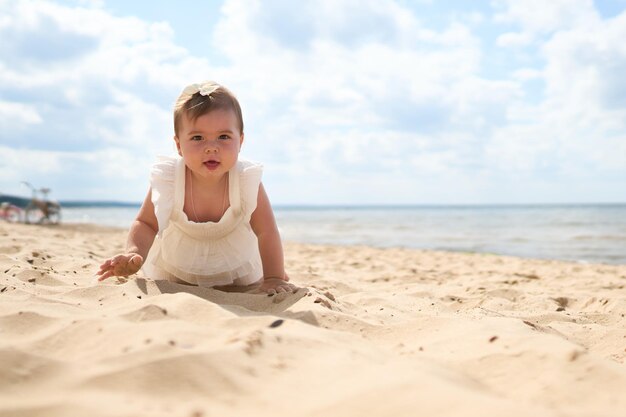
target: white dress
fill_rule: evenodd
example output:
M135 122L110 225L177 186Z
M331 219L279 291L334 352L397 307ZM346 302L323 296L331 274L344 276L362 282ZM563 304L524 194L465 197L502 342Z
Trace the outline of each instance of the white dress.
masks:
M230 206L218 222L197 223L190 221L183 211L185 184L185 164L181 157L159 157L158 161L153 165L150 180L152 192L152 198L159 229L142 270L147 278L162 279L208 287L233 284L242 286L251 284L262 278L263 274L257 239L250 225L250 218L256 207L263 166L241 159L229 172L229 192Z

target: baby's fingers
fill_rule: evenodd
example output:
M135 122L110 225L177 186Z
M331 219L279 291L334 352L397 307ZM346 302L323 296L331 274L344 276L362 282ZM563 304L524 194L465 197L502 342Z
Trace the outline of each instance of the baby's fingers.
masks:
M285 283L287 284L280 285L276 287L275 292L278 293L292 293L296 292L297 288L294 285Z
M111 259L108 259L100 265L99 268L98 273L97 271L96 275L99 275L103 272L110 269L111 267Z
M298 289L299 288L295 285L290 283L286 283L282 286L285 287L286 291L291 293L295 293Z
M108 259L101 265L100 266L98 270L95 274L96 276L100 276L106 272L112 270L111 261L112 260Z
M100 265L100 269L102 270L110 266L111 264L112 259L110 258L108 259L107 259Z
M102 281L112 276L114 276L114 272L111 270L109 270L101 274L100 273L96 275L97 277L97 281Z

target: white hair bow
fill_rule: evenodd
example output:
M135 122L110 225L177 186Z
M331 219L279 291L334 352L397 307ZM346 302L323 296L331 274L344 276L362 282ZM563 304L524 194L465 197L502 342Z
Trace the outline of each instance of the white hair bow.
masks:
M198 92L203 96L208 96L221 86L213 81L205 81L201 83L195 83L188 86L183 90L184 94L192 95Z

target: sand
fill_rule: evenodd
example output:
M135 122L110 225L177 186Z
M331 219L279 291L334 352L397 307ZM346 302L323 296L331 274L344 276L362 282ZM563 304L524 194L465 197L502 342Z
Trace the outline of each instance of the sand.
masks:
M533 260L482 254L295 244L285 243L287 268L294 283L309 289L290 295L267 296L229 293L137 278L92 285L92 276L101 260L123 249L126 231L85 225L33 226L0 223L0 416L286 416L626 416L626 267Z

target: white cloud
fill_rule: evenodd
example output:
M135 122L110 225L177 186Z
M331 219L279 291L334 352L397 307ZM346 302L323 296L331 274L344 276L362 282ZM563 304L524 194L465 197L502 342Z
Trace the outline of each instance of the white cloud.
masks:
M547 63L545 74L549 93L553 99L565 104L581 105L584 100L584 105L592 111L596 108L588 104L604 106L606 110L626 107L626 81L623 76L626 66L626 45L623 41L626 34L626 12L618 16L591 27L585 27L557 33L542 47Z
M582 193L588 193L595 178L597 189L605 189L600 178L606 178L608 183L613 184L616 178L626 179L626 147L624 140L626 128L626 82L621 74L626 72L626 49L623 40L626 36L626 13L601 21L591 1L569 2L525 2L503 1L498 3L507 9L496 18L519 24L522 31L516 35L533 39L538 45L538 51L545 65L539 68L522 68L513 72L512 78L524 82L538 80L545 87L539 103L519 101L508 108L508 123L496 129L486 142L486 163L501 173L501 177L522 178L528 181L541 179L544 184L570 182L567 192L561 189L557 192L579 197L570 197L570 201L586 200ZM614 190L604 200L625 199L625 192ZM587 187L579 187L580 181L587 181Z
M7 174L0 181L1 190L20 191L18 178L35 177L34 182L43 177L63 198L116 198L139 200L144 191L149 166L157 154L170 153L172 149L172 134L171 109L176 95L190 77L208 73L210 68L206 60L190 56L188 52L173 42L174 32L167 23L149 23L136 18L118 18L99 8L66 7L46 1L21 1L1 3L3 18L0 25L0 37L4 40L0 49L0 95L12 97L14 101L0 102L0 144ZM94 188L110 194L93 193Z
M501 9L493 15L496 22L513 23L519 24L524 32L541 34L561 30L584 27L590 24L596 24L600 20L592 0L527 0L523 1L511 0L494 0L493 3L496 9Z
M43 121L41 117L34 106L21 103L10 102L4 101L0 101L0 128L4 130L15 129L19 129L22 124L33 125L39 124Z
M539 70L531 68L521 68L514 71L512 75L513 79L521 81L526 81L539 79L543 79L543 72Z
M494 202L506 194L498 191L509 180L543 185L542 195L573 178L625 178L626 87L625 14L602 21L590 1L496 1L496 16L483 19L483 13L458 14L436 30L405 3L391 1L334 1L306 2L225 0L213 34L213 48L223 60L213 62L193 55L175 41L175 29L169 24L112 16L102 4L80 8L65 7L48 1L0 3L0 38L10 40L0 45L0 123L19 121L21 129L0 134L0 151L18 162L3 166L12 173L0 181L4 191L29 172L29 161L43 161L33 173L44 176L65 198L142 199L149 166L155 155L172 151L171 106L184 84L213 77L233 90L241 100L246 124L245 157L266 162L268 189L278 192L272 198L280 203L387 202ZM486 77L485 24L507 31L490 39L507 60L523 48L540 59L512 69L500 78ZM81 182L69 188L69 176L81 173ZM56 48L37 48L44 39ZM578 191L573 185L568 195L575 196ZM38 141L28 140L39 133Z
M497 45L503 47L514 47L527 46L533 42L533 37L531 33L525 32L518 33L516 32L508 32L510 33L505 33L497 37L496 42Z
M169 139L174 135L167 133L172 131L171 122L171 111L162 108L154 103L148 102L137 96L116 89L111 92L111 103L100 108L97 116L86 128L90 135L99 138L108 145L116 145L122 147L139 149L145 146L150 146L151 150L163 150L170 149L173 142Z
M52 189L51 197L58 199L89 199L94 200L111 198L124 201L139 201L143 196L137 192L145 193L147 189L147 175L152 159L144 155L134 155L121 148L109 148L96 151L83 152L49 151L0 146L0 153L3 157L0 167L3 174L2 185L2 192L8 194L24 195L28 193L21 183L26 180L37 188L45 186ZM77 189L67 190L70 184L78 185Z
M479 77L481 53L478 40L467 27L454 22L439 33L422 26L410 11L388 1L386 12L381 12L379 3L361 3L357 11L349 2L333 3L333 8L322 6L301 14L309 19L305 32L306 42L299 40L299 49L277 34L290 30L282 24L291 20L291 10L268 10L255 3L228 0L223 7L224 18L216 29L216 45L234 61L229 75L236 81L235 91L245 91L244 97L255 131L250 137L263 138L263 146L256 139L248 139L244 152L275 163L280 159L292 161L294 172L358 172L362 179L361 187L367 187L366 170L384 175L391 163L408 166L420 151L412 137L420 137L422 141L440 144L441 131L449 131L445 137L469 137L460 133L469 128L484 129L492 117L504 121L507 102L520 94L515 82L491 81ZM476 161L479 149L447 143L460 148L430 153L433 161L441 155L455 154L454 162L464 157ZM353 27L368 27L366 38L338 29L346 20ZM266 115L257 110L271 108L273 103L281 103L270 123L258 124ZM261 32L254 26L259 20L275 28L273 32ZM422 164L422 169L431 168L438 173L442 164ZM387 144L393 144L393 152L385 151ZM377 19L381 25L364 25Z

